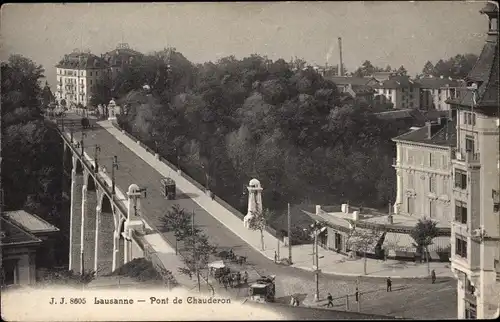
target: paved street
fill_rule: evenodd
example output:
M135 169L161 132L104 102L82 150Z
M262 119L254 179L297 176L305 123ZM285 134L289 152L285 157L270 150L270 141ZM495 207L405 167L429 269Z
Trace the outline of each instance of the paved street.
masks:
M274 263L253 248L249 246L191 199L192 195L180 195L178 199L174 201L165 200L162 196L160 190L160 183L161 175L153 168L134 153L128 149L107 131L99 126L94 126L84 139L86 151L91 157L95 154L92 146L99 145L101 149L98 158L100 164L111 170L112 155L117 155L120 166L116 173L116 184L121 191L125 192L130 184L134 183L142 187L147 187L147 198L141 201L143 213L149 223L158 228L160 216L174 204L178 204L184 209L195 212L196 225L205 231L213 243L221 247L232 247L237 255L247 256L249 265L248 269L250 274L256 277L258 272L263 275L268 274L273 274L277 276L277 283L276 288L279 301L287 302L289 294L301 294L304 299L312 303L311 299L314 293L314 274L297 268L281 266ZM361 311L376 314L388 314L406 317L421 318L454 318L456 314L456 306L455 281L448 282L432 285L426 280L407 281L403 288L399 289L397 281L393 284L394 292L389 294L385 292L385 280L374 280L372 281L362 281L359 286L361 292L370 292L365 299L368 303L363 303ZM330 291L334 297L345 296L346 292L353 294L355 286L354 281L346 281L345 278L334 276L321 276L320 290L323 297ZM80 140L81 133L75 132L75 139ZM78 115L69 117L79 119ZM247 292L240 291L242 295Z

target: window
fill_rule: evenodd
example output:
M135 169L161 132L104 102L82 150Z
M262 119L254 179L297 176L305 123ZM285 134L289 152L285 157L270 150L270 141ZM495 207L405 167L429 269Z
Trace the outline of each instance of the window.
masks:
M414 175L411 173L409 173L407 174L408 178L408 188L410 188L410 189L414 187Z
M99 76L99 72L97 71L96 70L95 76Z
M474 139L472 136L467 135L465 141L466 148L466 152L475 152Z
M447 195L449 192L448 186L449 182L450 181L446 178L444 179L443 180L441 192L442 195Z
M407 161L409 165L413 164L413 154L411 150L407 150Z
M441 89L438 89L438 94L440 100L441 93Z
M90 71L90 76L92 76L92 71Z
M467 173L460 170L455 170L455 187L464 190L467 188Z
M3 276L2 285L10 285L17 284L18 275L17 268L17 260L8 259L3 261L2 266Z
M90 85L92 85L92 80L90 80Z
M455 204L455 221L463 224L467 224L467 207L466 203L460 201L456 201Z
M443 155L442 158L442 167L445 171L448 167L448 160L446 155Z
M465 300L465 319L477 319L477 313L476 315L477 308L476 304L470 303L469 301Z
M429 155L429 167L432 167L430 168L434 167L433 156L432 152L430 152Z
M429 217L432 218L436 216L437 214L437 208L436 201L434 200L430 200L429 203Z
M414 199L410 197L407 197L407 213L409 214L413 214L414 210Z
M429 179L429 192L432 193L436 193L436 177L434 176L430 176Z
M467 258L467 241L461 238L464 238L462 237L457 237L455 241L455 254L463 258Z

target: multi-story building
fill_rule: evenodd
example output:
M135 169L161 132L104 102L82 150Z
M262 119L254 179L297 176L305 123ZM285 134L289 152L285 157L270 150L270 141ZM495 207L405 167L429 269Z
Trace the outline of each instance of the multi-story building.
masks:
M420 85L420 109L424 110L428 110L432 109L437 110L450 110L450 106L447 101L454 98L456 94L456 88L461 86L461 81L450 78L440 77L435 77L431 76L423 77L414 81Z
M64 99L68 108L81 104L86 107L89 104L93 89L95 85L99 84L108 72L108 64L101 58L88 52L75 51L70 54L65 55L61 61L56 65L57 71L57 79L56 100L60 103Z
M371 86L377 83L372 77L360 77L338 76L335 76L326 78L335 83L339 91L340 92L350 96L354 100L363 101L372 105L375 91Z
M377 91L377 95L384 96L388 101L392 102L395 109L408 109L419 108L420 104L420 85L411 80L409 76L393 74L387 77L388 79L379 81L379 83L372 86Z
M498 4L488 3L480 12L488 16L489 28L485 45L474 67L466 78L467 87L459 90L457 97L448 103L458 111L457 142L455 157L452 161L454 179L452 203L453 217L451 234L452 234L451 268L457 280L458 306L458 318L493 318L500 313L500 215L499 211L500 165L499 119L500 115L499 98L500 87L499 83L498 24Z
M448 225L451 220L451 155L456 142L455 127L455 122L446 118L439 118L437 122L427 122L424 127L414 129L393 139L397 146L397 156L394 163L397 176L397 192L394 213L421 218L425 217Z
M144 56L143 54L130 48L127 43L119 43L117 48L100 56L108 63L111 78L115 79L119 72L123 70L124 67L133 63L138 59Z

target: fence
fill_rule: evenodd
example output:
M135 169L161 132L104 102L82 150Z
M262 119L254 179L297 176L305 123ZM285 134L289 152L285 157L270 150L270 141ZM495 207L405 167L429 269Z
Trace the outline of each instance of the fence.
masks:
M243 221L245 215L229 204L218 196L214 195L214 200L216 201L234 215ZM118 123L112 121L112 125L126 135L127 137L135 142L139 142L139 145L144 148L153 155L157 154L153 150L146 145L141 142L131 134L125 130L121 128ZM181 176L199 189L205 191L206 188L201 184L190 176L190 175L182 171ZM265 230L275 238L282 238L278 234L276 230L269 226L265 226ZM175 169L176 171L180 169L164 158L160 156L160 161L161 161L171 168Z

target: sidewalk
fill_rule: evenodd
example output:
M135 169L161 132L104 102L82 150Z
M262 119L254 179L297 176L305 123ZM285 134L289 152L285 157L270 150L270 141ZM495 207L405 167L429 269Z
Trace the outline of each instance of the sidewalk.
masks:
M260 232L246 229L239 218L217 202L211 199L208 195L179 174L148 151L112 125L110 121L100 121L99 124L124 145L163 175L170 177L175 181L179 190L194 195L193 200L221 223L244 241L270 260L274 260L275 251L279 252L282 259L288 257L288 247L281 243L278 251L278 240L266 231L264 231L264 250L262 250ZM384 261L371 259L367 259L367 275L364 274L364 259L350 260L346 256L320 248L318 256L324 256L320 261L320 268L324 274L352 277L373 278L401 278L405 279L422 278L428 278L427 263L419 264L390 260ZM305 270L312 271L312 245L299 245L292 248L293 267ZM431 263L430 267L435 270L437 277L452 278L452 273L448 263Z

